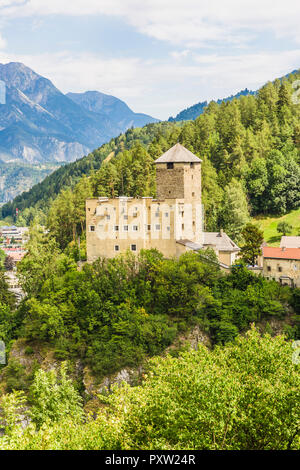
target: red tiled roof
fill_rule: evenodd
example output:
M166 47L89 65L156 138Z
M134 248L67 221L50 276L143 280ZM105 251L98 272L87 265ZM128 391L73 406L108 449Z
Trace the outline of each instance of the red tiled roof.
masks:
M272 247L264 246L266 247L262 247L263 257L266 258L286 259L293 260L300 260L300 248L286 248Z

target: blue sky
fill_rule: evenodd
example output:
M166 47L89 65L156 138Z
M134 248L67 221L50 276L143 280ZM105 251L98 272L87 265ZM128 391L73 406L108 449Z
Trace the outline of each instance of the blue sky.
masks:
M256 89L266 82L300 67L300 4L290 0L284 2L265 0L213 0L209 2L200 0L91 0L74 0L70 3L59 0L0 0L0 62L20 61L51 80L63 92L97 90L117 96L127 102L135 111L148 113L162 120L199 101L221 98L235 93L243 88Z

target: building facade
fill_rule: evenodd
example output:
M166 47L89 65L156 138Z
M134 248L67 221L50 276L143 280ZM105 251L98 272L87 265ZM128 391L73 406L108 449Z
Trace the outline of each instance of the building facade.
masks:
M263 255L263 273L264 277L278 281L283 285L288 285L292 287L300 287L300 248L271 247L264 246L262 249Z

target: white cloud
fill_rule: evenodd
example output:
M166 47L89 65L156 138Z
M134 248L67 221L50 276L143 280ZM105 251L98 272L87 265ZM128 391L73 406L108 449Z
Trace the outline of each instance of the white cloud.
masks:
M277 38L288 37L300 42L299 24L300 10L300 3L293 0L278 1L274 0L184 0L118 0L72 0L72 3L59 0L52 0L48 2L44 0L0 0L0 16L15 16L50 15L54 14L65 15L104 15L121 16L139 31L154 38L176 44L192 47L214 43L234 44L239 46L250 41L257 34L263 32L272 32Z
M188 49L184 49L186 50L178 51L172 51L170 55L175 59L178 60L186 58L190 53L190 50Z
M0 35L0 50L4 49L6 47L6 43L5 39L1 36L1 33Z
M136 111L142 111L164 119L192 104L207 99L224 97L246 87L256 89L265 82L299 67L300 49L300 31L299 27L300 3L293 0L213 0L99 0L73 0L67 3L60 0L0 0L0 22L6 19L12 22L15 18L25 16L33 18L37 24L48 15L108 15L121 17L140 32L153 38L171 43L175 49L163 60L148 60L136 57L116 57L108 59L91 53L78 54L68 51L50 54L22 55L4 53L4 40L0 38L0 62L20 61L52 80L61 91L82 91L94 89L123 98ZM294 50L264 52L262 43L260 53L251 52L253 41L259 33L272 33L277 39L286 38L295 40ZM199 46L206 46L212 54L199 55Z
M121 58L107 59L94 54L75 54L67 51L54 54L50 54L21 56L8 54L0 51L0 62L21 61L38 73L50 79L63 92L71 91L78 92L89 90L96 90L113 95L125 100L134 111L147 113L159 118L164 119L197 102L225 97L246 88L257 89L267 81L283 75L299 66L300 49L279 53L270 53L248 54L221 56L217 54L204 55L192 54L192 61L185 61L145 60L138 58Z

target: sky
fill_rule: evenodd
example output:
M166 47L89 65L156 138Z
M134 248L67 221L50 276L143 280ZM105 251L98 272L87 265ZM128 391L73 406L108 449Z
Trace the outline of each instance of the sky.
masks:
M54 0L0 0L0 63L21 62L52 81L63 92L83 92L89 90L96 90L122 98L134 111L146 113L160 119L165 119L198 102L226 97L246 88L256 90L266 82L286 74L300 67L300 2L293 0L170 0L74 0L70 1Z

